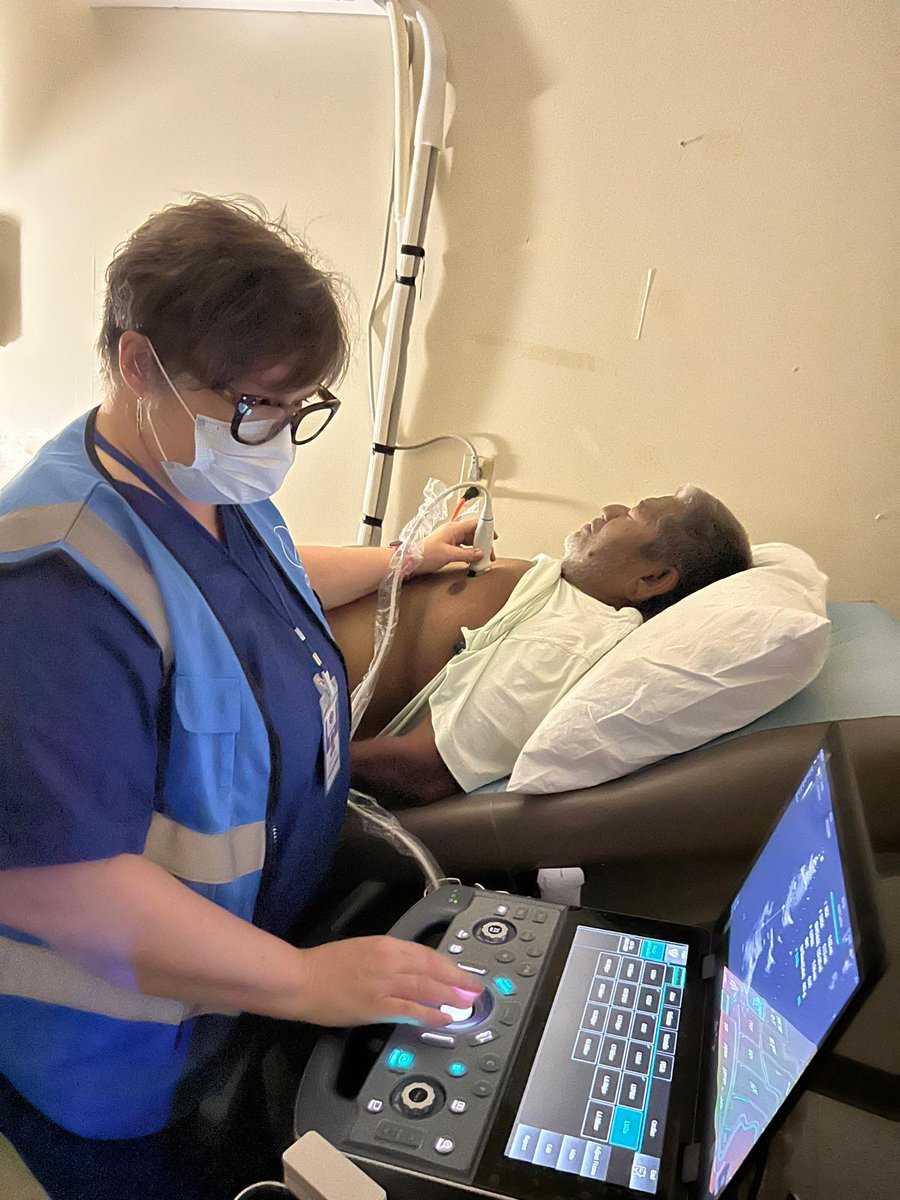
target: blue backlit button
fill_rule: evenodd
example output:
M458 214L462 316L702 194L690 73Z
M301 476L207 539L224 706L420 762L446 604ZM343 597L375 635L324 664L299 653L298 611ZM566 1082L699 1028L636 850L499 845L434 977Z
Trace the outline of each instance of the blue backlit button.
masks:
M434 1144L434 1148L437 1153L444 1155L451 1154L455 1147L455 1144L452 1139L444 1137L438 1137Z
M412 1069L415 1064L415 1056L413 1052L409 1050L400 1048L395 1048L390 1053L387 1059L386 1064L388 1069L394 1072L402 1074Z
M665 955L666 943L660 941L649 939L643 939L641 946L641 957L648 960L663 961Z
M586 1148L588 1143L582 1139L570 1136L565 1136L562 1141L562 1145L556 1166L558 1170L576 1175L580 1173Z
M653 1194L657 1191L660 1159L642 1154L636 1154L632 1162L630 1185L632 1190Z
M520 1123L516 1129L510 1146L507 1153L510 1158L531 1163L538 1149L541 1131L534 1127Z
M479 1065L482 1070L488 1073L496 1073L501 1069L502 1063L500 1058L497 1055L489 1054L482 1057L479 1061Z
M639 1145L643 1112L619 1106L615 1110L609 1140L611 1144L633 1150Z
M467 1074L468 1068L465 1063L457 1060L447 1064L446 1068L447 1074L454 1078L459 1078Z
M514 995L517 991L517 987L514 981L507 977L499 976L495 976L493 982L498 991L504 996L509 996Z
M533 1160L534 1163L555 1169L558 1161L562 1146L562 1135L550 1130L541 1130L537 1151Z
M597 1143L588 1143L581 1166L580 1175L586 1178L602 1181L606 1179L611 1153L610 1146Z
M449 1111L454 1114L460 1115L466 1112L467 1108L467 1102L461 1098L455 1098L450 1101L449 1107Z

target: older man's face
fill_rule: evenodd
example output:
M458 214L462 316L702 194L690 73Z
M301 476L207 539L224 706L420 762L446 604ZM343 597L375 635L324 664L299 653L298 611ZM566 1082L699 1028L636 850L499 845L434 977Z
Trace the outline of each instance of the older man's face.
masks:
M618 555L636 555L655 538L661 517L679 514L683 509L683 502L672 495L645 499L631 508L618 504L606 505L596 517L565 538L565 558L588 560L603 557L605 551L615 550Z

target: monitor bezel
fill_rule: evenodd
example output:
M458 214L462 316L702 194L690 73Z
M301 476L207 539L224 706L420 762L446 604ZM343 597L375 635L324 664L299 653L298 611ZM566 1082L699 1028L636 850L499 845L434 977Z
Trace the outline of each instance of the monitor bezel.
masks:
M699 1110L702 1147L698 1200L717 1200L737 1190L756 1160L760 1147L766 1147L804 1093L806 1082L819 1057L832 1049L886 967L886 950L879 919L875 863L856 776L852 767L844 736L836 722L828 725L798 778L787 802L780 808L714 930L713 941L716 969L705 1037L708 1058L704 1079L700 1081ZM714 1137L714 1113L717 1061L714 1051L717 1043L721 971L727 959L727 936L732 906L744 882L757 863L819 753L824 750L832 787L832 805L838 844L847 887L848 910L854 937L860 983L834 1022L833 1027L799 1077L788 1096L725 1188L716 1195L706 1185L712 1164Z

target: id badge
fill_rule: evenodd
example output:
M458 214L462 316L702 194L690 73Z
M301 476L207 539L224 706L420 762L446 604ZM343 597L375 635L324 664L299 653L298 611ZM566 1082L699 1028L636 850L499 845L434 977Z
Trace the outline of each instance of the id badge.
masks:
M339 772L341 763L339 706L339 687L336 679L327 670L314 675L314 681L319 692L319 700L322 719L325 787L326 794L330 791Z

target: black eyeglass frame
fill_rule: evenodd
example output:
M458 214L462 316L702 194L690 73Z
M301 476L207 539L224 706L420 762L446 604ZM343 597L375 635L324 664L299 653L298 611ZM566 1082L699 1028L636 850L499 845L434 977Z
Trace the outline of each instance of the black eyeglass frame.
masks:
M294 445L305 445L314 440L327 428L341 406L341 401L322 385L314 394L323 398L312 404L303 403L297 411L287 416L287 423L291 429L291 439ZM276 407L271 400L265 397L246 394L241 394L236 399L229 397L235 404L235 410L230 427L231 436L239 443L245 445L261 445L277 436L285 426L283 425L260 442L247 441L239 435L243 419L257 406ZM303 419L318 412L328 410L328 416L323 425L307 438L298 438L297 431Z

